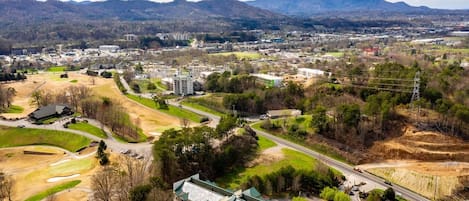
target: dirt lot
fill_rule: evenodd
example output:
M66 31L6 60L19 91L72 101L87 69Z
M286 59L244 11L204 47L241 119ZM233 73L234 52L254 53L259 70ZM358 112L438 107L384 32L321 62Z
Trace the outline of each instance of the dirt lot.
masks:
M16 88L17 94L13 101L13 105L17 105L22 107L25 109L23 113L19 114L0 114L8 118L25 117L37 108L31 104L31 95L35 89L57 91L70 86L79 85L84 85L93 89L98 96L106 96L120 102L126 109L134 122L139 122L140 126L146 135L156 135L166 128L172 128L177 127L181 124L179 119L157 111L147 108L128 99L123 95L120 92L112 79L94 78L94 86L91 77L86 75L75 72L68 73L69 78L65 79L60 79L60 73L43 73L36 75L28 75L28 79L23 82L17 82L9 84L6 86Z
M66 154L61 150L56 148L43 146L29 146L31 147L8 148L0 150L0 168L8 175L12 175L15 181L14 190L14 200L23 200L31 196L41 192L62 182L74 180L79 180L83 181L72 191L81 191L76 195L66 198L70 201L78 201L87 200L90 184L90 177L99 167L93 153L85 158L77 158ZM74 175L75 174L80 174L80 176L55 182L46 181L51 178ZM54 154L52 155L28 155L23 153L24 150L29 151L44 152ZM58 198L68 195L64 192L64 196L59 194Z
M387 162L376 164L369 164L360 166L360 168L365 169L377 175L387 179L394 183L397 183L401 185L428 197L433 199L433 196L440 197L450 195L452 195L455 189L462 186L461 179L464 177L469 175L469 163L459 162L430 162L408 161L387 161Z
M378 160L383 159L388 159L393 161L386 161L376 164L369 164L361 165L362 169L367 169L373 173L394 182L420 193L430 198L451 195L456 188L461 186L461 180L469 175L469 143L462 140L456 137L433 131L425 131L419 130L409 125L402 130L403 135L386 141L376 142L369 150L370 155L375 156Z

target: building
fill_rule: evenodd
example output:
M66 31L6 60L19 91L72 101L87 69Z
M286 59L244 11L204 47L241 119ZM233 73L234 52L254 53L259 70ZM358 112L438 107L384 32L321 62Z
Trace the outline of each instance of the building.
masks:
M102 51L115 53L116 52L120 49L120 47L116 45L101 45L100 47L99 45L99 50Z
M72 109L67 105L63 104L57 104L55 105L49 105L42 107L39 108L30 114L29 115L30 118L35 121L40 121L51 118L64 116L68 115L72 115L73 113Z
M234 192L224 189L211 182L200 180L198 173L188 178L178 181L173 184L173 192L175 196L174 200L177 201L264 201L260 193L254 188L249 189L244 191L241 190Z
M298 68L298 70L297 74L301 75L307 78L308 79L310 78L323 76L327 73L324 71L316 69L302 68Z
M137 35L133 34L125 34L124 36L124 40L127 41L136 41L138 39Z
M302 113L302 111L300 110L290 109L287 109L283 110L269 110L266 115L270 118L272 119L288 117L296 116L300 116Z
M185 96L194 94L193 77L191 73L190 73L187 75L185 75L178 71L174 76L173 79L173 91L175 95Z
M266 74L251 74L251 76L256 77L259 82L263 84L267 87L279 87L282 85L283 79L283 78Z

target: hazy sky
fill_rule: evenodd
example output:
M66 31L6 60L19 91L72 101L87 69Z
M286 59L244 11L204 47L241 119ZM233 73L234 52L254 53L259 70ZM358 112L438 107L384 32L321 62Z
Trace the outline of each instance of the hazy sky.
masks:
M403 1L411 5L416 6L427 6L432 8L453 9L469 9L469 0L387 0L385 1L394 2ZM151 0L149 1L160 2L170 2L174 0ZM93 1L105 1L103 0L90 0ZM199 0L187 0L190 1L201 1ZM252 1L250 0L239 0L242 1ZM74 0L77 1L85 1L83 0ZM67 1L69 0L65 0L63 1Z

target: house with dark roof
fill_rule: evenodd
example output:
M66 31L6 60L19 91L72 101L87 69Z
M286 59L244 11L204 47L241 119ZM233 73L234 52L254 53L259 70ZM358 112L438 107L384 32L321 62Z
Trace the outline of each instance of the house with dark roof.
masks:
M251 188L244 191L240 190L234 192L226 189L224 189L211 182L200 180L198 173L188 178L178 181L173 184L173 190L175 197L174 201L265 201L262 196L255 188Z
M39 108L30 114L29 115L30 119L31 119L37 122L43 120L56 117L60 117L70 115L74 114L73 113L72 109L68 105L62 104L52 104L50 105L44 106Z

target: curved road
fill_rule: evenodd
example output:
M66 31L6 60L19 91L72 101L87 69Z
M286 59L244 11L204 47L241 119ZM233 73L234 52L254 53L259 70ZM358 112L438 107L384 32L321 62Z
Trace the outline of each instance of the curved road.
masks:
M365 181L371 187L369 190L376 188L385 189L392 186L396 193L408 200L417 201L430 201L430 200L416 193L395 184L391 186L384 184L384 180L367 172L359 173L353 170L353 167L349 165L336 160L307 148L270 134L263 131L259 130L253 128L258 134L271 140L281 145L294 149L310 156L317 159L334 168L340 171L345 175L349 175L360 181Z
M132 150L132 152L142 155L146 157L152 157L152 144L148 143L149 142L143 143L123 143L119 142L110 135L109 129L104 126L104 130L108 136L106 140L93 135L86 132L65 128L64 129L63 125L67 120L62 119L57 121L52 124L46 125L36 125L24 119L16 121L12 121L0 120L0 125L12 127L16 127L22 125L23 125L27 128L41 129L63 131L68 132L84 136L92 140L97 141L103 140L106 144L109 149L113 152L119 152L125 150ZM100 127L99 123L94 120L87 119L89 123L95 126Z

